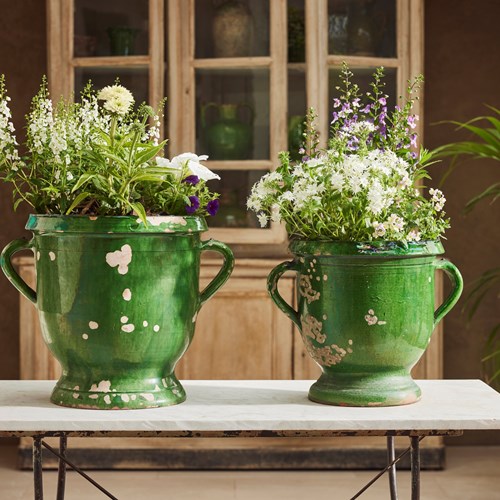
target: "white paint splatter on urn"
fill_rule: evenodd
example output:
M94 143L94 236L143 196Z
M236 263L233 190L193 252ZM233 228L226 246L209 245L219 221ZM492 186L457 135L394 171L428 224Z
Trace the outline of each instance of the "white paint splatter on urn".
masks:
M128 266L132 259L132 250L129 244L125 244L118 250L106 254L106 263L112 267L118 267L118 273L122 275L127 274L128 270Z

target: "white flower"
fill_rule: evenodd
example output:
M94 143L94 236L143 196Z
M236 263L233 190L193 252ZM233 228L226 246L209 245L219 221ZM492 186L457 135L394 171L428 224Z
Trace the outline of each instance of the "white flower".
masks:
M367 194L367 198L369 202L368 206L368 210L374 214L378 214L386 207L385 194L385 189L379 181L375 179L372 184Z
M330 180L332 188L337 190L341 192L344 186L344 179L343 175L337 172L334 172L331 176Z
M428 193L432 195L431 201L436 211L438 212L442 210L444 205L446 201L446 199L443 194L439 189L435 189L431 188Z
M195 154L187 152L176 156L170 160L166 158L156 157L156 162L158 166L165 167L173 171L175 176L180 177L183 173L185 166L190 173L205 181L216 179L220 179L220 176L216 174L198 162L209 159L207 155L201 155L199 156Z
M366 134L366 135L372 132L375 132L376 128L374 124L370 122L364 121L360 121L358 122L352 123L349 127L350 132L356 135Z
M377 237L384 236L386 232L385 224L377 222L373 222L372 224L374 228L374 236Z
M279 197L280 201L289 201L293 202L294 200L294 196L292 192L290 191L286 191Z
M391 214L388 219L386 224L387 224L388 229L393 230L391 231L399 232L403 229L404 225L404 220L399 216L395 214Z
M259 213L258 216L257 215L261 227L265 227L267 224L268 220L267 216L263 213Z
M407 240L410 241L420 241L421 237L420 233L417 229L413 229L408 233L407 238Z
M134 98L131 92L121 85L115 85L111 86L107 86L100 90L97 96L99 100L105 101L103 107L111 113L119 115L125 115L130 109L134 102Z

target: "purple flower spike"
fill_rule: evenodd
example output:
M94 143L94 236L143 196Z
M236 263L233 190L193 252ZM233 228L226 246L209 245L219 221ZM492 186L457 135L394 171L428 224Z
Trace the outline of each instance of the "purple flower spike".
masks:
M200 179L199 178L198 176L194 175L190 175L186 177L181 181L183 182L194 186L198 184Z
M409 124L410 128L415 129L417 125L416 122L418 118L416 115L410 115L408 118L408 126Z
M199 207L200 205L199 198L196 196L189 196L189 198L191 205L187 205L186 207L186 211L189 215L194 214Z
M207 211L211 216L215 216L218 211L219 207L219 201L218 199L214 199L209 202L208 203L206 207Z
M384 106L386 106L387 102L385 97L383 97L379 99L379 103Z

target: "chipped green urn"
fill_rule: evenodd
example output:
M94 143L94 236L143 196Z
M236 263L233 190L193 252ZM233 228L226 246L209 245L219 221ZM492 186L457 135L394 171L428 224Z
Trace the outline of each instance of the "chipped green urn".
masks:
M175 366L192 341L197 315L201 307L228 279L232 271L234 259L231 250L222 243L214 240L200 241L200 234L208 228L201 217L148 217L147 225L136 217L108 217L31 215L25 228L33 232L32 241L16 240L7 245L1 256L1 267L12 284L38 308L42 333L47 346L62 366L62 374L51 395L51 402L64 406L101 409L132 409L165 406L180 403L186 399L185 391L175 375ZM13 254L28 247L34 251L37 276L36 292L23 282L10 262ZM225 258L222 268L210 284L200 293L199 288L200 253L206 250L219 252Z
M345 406L388 406L409 404L420 400L421 391L409 373L427 349L434 328L452 308L460 297L463 286L462 278L457 268L449 261L438 257L444 253L441 243L431 241L405 244L393 242L372 242L368 243L294 240L290 245L294 260L279 264L268 276L268 290L274 302L298 327L307 351L321 368L322 374L309 390L309 399L320 403ZM297 272L297 311L285 302L278 290L278 282L282 274L289 270ZM443 270L452 282L452 291L438 308L435 304L435 270Z

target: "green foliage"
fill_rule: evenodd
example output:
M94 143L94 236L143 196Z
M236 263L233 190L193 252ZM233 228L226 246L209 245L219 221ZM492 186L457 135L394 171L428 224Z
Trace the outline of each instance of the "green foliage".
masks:
M388 112L387 97L384 93L383 68L378 68L373 76L372 90L363 96L356 84L352 82L352 73L344 63L342 70L342 85L336 88L341 94L334 99L329 147L325 150L318 149L318 134L314 123L316 116L312 108L307 114L303 145L298 152L303 159L293 163L289 152L280 153L280 164L275 171L267 174L253 186L247 205L256 212L263 227L270 221L283 221L290 235L308 239L360 241L387 240L403 242L438 239L449 225L443 209L445 198L439 190L429 190L431 197L428 201L415 187L417 182L428 177L425 167L433 162L433 154L424 149L417 153L415 128L418 117L410 113L416 97L412 96L421 81L420 77L409 83L407 100L402 107L396 107L392 112Z
M464 123L456 121L442 122L457 125L456 131L467 131L471 133L471 139L452 143L436 148L433 152L434 158L451 158L450 164L441 181L443 183L453 172L459 164L459 160L465 156L477 159L488 159L500 161L500 110L491 106L487 106L494 114L487 116L480 116ZM493 294L498 298L500 297L500 268L497 267L486 271L470 285L470 289L466 298L464 309L467 313L469 321L473 319L480 305L486 296ZM485 380L494 387L500 389L500 322L490 332L486 343L483 363ZM500 182L495 182L470 199L465 206L464 211L468 214L481 200L490 199L490 204L494 203L500 195Z
M26 116L27 126L26 155L21 158L18 153L3 76L0 80L0 177L13 184L15 209L22 201L31 205L36 213L59 214L127 215L136 214L146 221L146 215L201 215L214 214L215 210L206 207L219 196L209 191L205 181L218 177L198 162L204 158L188 153L169 160L161 156L167 141L159 142L161 121L164 104L163 100L156 111L143 103L133 111L133 95L119 84L103 88L97 95L89 82L77 103L61 100L54 108L44 78L40 89L33 99L30 113Z

